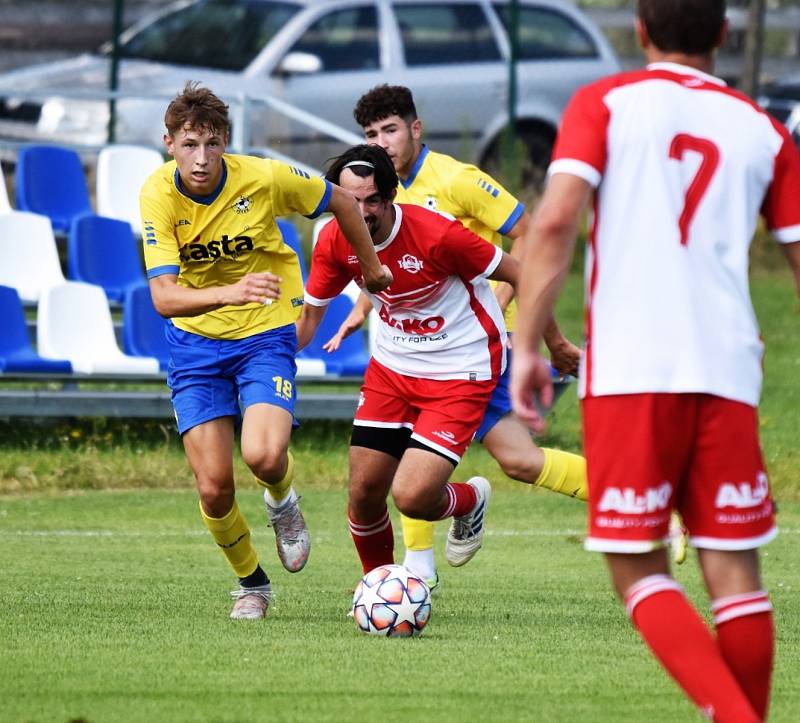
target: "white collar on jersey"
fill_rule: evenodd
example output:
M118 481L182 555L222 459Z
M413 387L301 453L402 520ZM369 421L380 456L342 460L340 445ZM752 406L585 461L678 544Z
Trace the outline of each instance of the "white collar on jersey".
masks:
M395 212L395 220L391 231L386 240L374 247L377 252L381 251L388 247L397 235L399 231L402 220L402 209L397 204L393 204Z
M647 70L664 70L683 75L692 75L705 80L711 83L722 86L727 86L727 83L721 79L692 67L672 62L656 62L646 65Z

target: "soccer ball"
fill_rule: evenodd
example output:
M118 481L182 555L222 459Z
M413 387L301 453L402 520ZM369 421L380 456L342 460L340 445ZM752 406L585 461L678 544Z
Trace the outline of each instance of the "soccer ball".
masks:
M409 637L419 635L429 620L431 611L431 598L430 591L426 583L402 565L384 565L376 568L365 575L359 582L353 596L353 617L359 629L367 634L395 637Z

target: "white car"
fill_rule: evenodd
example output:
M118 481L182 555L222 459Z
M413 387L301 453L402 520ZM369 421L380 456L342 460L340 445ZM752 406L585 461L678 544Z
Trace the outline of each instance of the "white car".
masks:
M380 82L410 86L425 126L425 137L435 149L486 165L497 159L500 135L509 118L509 3L500 0L195 0L176 3L128 29L122 36L118 87L123 96L116 103L116 141L161 147L164 106L190 80L198 80L231 102L236 146L249 151L267 148L317 168L352 138L325 143L326 135L274 109L283 102L361 136L351 114L356 101L365 92ZM619 69L612 50L596 26L572 4L553 0L519 0L516 126L529 151L528 165L541 169L547 163L557 124L565 104L577 87ZM108 49L103 53L17 70L0 76L0 140L48 141L100 147L107 141L109 110L107 95L110 61ZM246 95L245 113L239 102Z

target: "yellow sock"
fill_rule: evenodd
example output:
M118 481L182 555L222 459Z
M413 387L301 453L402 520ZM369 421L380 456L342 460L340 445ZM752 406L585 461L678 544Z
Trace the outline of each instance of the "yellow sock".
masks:
M200 505L201 515L205 524L217 544L221 548L233 570L239 578L247 577L255 571L258 565L258 558L251 542L251 536L249 528L235 501L232 508L223 518L213 518L208 516Z
M407 550L426 550L433 547L434 528L432 523L428 521L413 519L401 514L401 523L404 543Z
M544 466L539 476L532 484L584 501L588 501L588 485L586 467L586 460L581 456L555 449L541 448L545 458Z
M283 478L279 481L275 483L268 483L256 477L258 484L266 488L271 498L276 504L276 506L286 498L290 491L293 478L294 464L293 456L290 450L287 450L287 454L288 460L286 472Z

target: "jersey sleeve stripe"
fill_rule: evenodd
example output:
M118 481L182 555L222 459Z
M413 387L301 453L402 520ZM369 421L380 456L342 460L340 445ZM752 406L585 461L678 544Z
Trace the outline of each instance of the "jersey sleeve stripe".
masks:
M493 258L481 276L482 277L488 277L495 271L503 257L503 250L499 247L495 247L494 257Z
M332 187L329 181L325 180L325 191L322 198L314 211L306 216L307 218L312 219L316 218L327 209L332 193Z
M180 269L179 265L162 265L148 270L147 275L149 279L155 278L162 275L172 274L173 275L179 275Z
M311 295L307 291L304 295L304 301L309 304L313 306L322 307L328 306L333 300L333 298L324 299L320 299Z
M777 229L771 229L771 233L776 240L781 243L792 243L800 241L800 225L795 225Z
M576 159L566 158L562 158L551 163L548 169L548 177L560 173L565 173L576 176L588 182L592 187L596 188L599 184L601 180L601 173L595 168L586 162Z
M496 230L502 235L507 235L510 230L512 229L524 212L525 208L523 202L518 202L516 206L506 221Z

